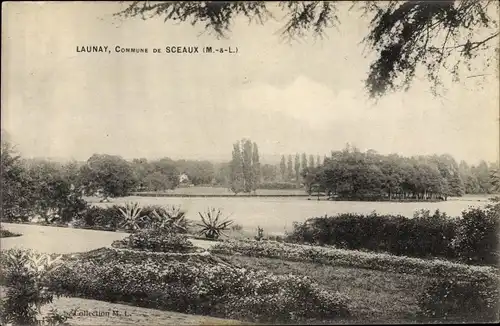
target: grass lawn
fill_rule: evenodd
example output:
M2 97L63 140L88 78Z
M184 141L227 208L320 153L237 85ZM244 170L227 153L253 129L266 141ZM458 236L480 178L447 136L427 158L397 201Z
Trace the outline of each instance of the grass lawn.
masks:
M234 263L243 267L265 269L275 273L282 274L294 273L300 275L307 275L323 286L326 290L339 292L348 295L352 300L351 310L353 315L350 319L339 322L358 323L409 323L417 321L416 316L418 310L416 295L424 290L425 286L433 279L428 277L365 269L337 267L312 263L293 262L269 258L260 258L235 255L224 257Z

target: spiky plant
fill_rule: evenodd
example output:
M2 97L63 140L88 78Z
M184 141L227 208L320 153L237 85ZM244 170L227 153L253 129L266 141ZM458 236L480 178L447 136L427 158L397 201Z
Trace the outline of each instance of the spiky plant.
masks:
M222 213L221 209L210 208L204 213L198 212L201 218L201 223L196 224L202 228L199 232L199 234L204 235L208 239L218 239L221 234L227 236L224 232L230 228L228 228L234 221L229 220L229 216L222 218Z
M156 210L153 211L153 215L154 219L153 225L159 228L164 230L168 230L177 233L187 233L187 229L189 225L189 223L185 216L185 212L181 210L180 206L168 206L166 209L159 212Z
M257 228L257 235L253 238L255 238L255 240L259 241L263 239L264 238L264 234L263 231L264 233L263 227L262 229L259 225Z
M140 227L139 223L141 219L140 212L141 214L142 208L138 206L140 205L137 203L128 203L125 205L125 209L119 208L118 208L122 215L124 219L121 225L123 227L128 230L134 232L141 228Z
M59 218L58 210L56 208L50 207L49 208L43 209L40 210L40 216L43 217L46 223L51 224L57 221Z

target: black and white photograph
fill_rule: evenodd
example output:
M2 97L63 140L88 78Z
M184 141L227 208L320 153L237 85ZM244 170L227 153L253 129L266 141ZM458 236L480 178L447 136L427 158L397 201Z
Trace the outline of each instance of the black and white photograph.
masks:
M499 323L500 308L500 2L492 0L392 1L7 1L2 3L1 115L0 326L46 325L311 325Z

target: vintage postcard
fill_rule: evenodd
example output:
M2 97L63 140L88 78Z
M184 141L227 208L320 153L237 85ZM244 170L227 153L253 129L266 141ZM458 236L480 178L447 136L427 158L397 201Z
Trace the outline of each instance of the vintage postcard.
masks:
M499 115L499 1L214 1L2 2L1 139L0 325L138 325L463 323L499 321L499 226L500 222Z

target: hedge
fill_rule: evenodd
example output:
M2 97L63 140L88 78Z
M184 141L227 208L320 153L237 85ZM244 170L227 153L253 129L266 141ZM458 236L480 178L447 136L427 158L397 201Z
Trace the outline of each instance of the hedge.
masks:
M500 224L498 204L484 209L472 208L463 212L462 217L452 218L438 212L431 216L430 214L408 218L403 216L381 215L374 213L369 215L353 214L339 214L335 216L329 216L312 218L303 223L294 223L294 230L287 235L285 242L300 243L323 245L332 245L339 248L354 250L366 250L378 252L385 252L396 255L424 258L438 257L473 264L479 264L498 265L498 231Z

